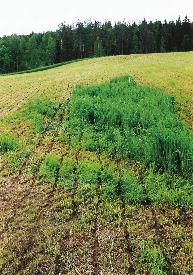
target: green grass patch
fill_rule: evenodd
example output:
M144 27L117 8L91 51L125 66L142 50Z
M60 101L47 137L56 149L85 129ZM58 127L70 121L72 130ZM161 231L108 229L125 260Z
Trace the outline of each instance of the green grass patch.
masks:
M56 178L57 174L58 169L59 171L60 165L60 156L57 156L59 155L53 153L49 153L45 158L41 166L39 171L39 175L40 179L42 179L47 182L54 183L55 183Z
M42 98L36 98L27 103L23 110L22 115L24 119L28 119L31 121L33 129L38 133L42 133L44 130L46 126L49 119L54 115L56 111L59 106L59 104L58 102L54 102L45 97L40 97Z
M104 164L102 164L97 161L86 160L82 160L77 163L74 159L69 157L65 157L61 165L60 169L59 184L67 189L73 188L73 184L78 184L79 188L78 194L81 198L81 200L87 200L96 197L96 192L97 186L100 186L100 193L101 201L114 201L119 200L123 198L127 204L135 204L142 203L145 198L143 190L143 187L136 178L128 174L124 174L121 176L118 175L115 169Z
M138 258L138 263L141 268L138 272L141 274L141 272L144 274L149 274L164 275L168 274L168 269L167 262L163 255L159 246L154 245L152 241L144 241L142 250L141 251Z
M23 147L23 149L15 151L10 154L8 160L9 158L9 161L11 169L16 171L20 166L24 160L25 159L29 157L30 156L30 152L26 150Z
M26 109L28 113L36 113L45 116L50 117L52 116L54 112L56 107L54 102L51 101L47 98L38 98L31 101L27 104Z
M122 188L122 190L124 198L126 204L139 204L144 202L145 201L145 197L143 187L135 177L129 176L127 175L123 177Z
M10 134L1 134L0 137L0 151L1 153L5 153L7 152L16 150L19 146L19 140L14 136Z
M155 171L175 173L188 177L192 177L193 167L193 134L180 120L176 109L174 97L168 95L159 90L149 87L137 85L132 78L127 76L114 79L111 81L98 86L82 87L77 87L72 95L69 107L69 119L64 126L67 130L71 145L76 146L81 139L81 145L84 150L106 152L112 158L132 159L142 162L148 167L154 166Z
M145 183L145 187L147 192L147 196L150 201L151 202L157 204L169 204L176 207L176 206L187 207L192 207L193 205L193 191L192 184L188 181L184 179L174 176L170 177L172 176L165 174L162 175L158 174L150 173L148 177L146 178Z
M65 157L62 162L59 173L60 173L60 182L59 180L61 186L68 188L72 188L74 182L78 167L77 166L76 162L73 158Z

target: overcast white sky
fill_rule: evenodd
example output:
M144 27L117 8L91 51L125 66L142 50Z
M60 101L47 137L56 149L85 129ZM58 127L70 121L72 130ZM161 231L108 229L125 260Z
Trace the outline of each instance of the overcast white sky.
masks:
M168 19L166 20L177 19L179 15L183 18L187 15L193 22L193 0L94 0L96 1L88 0L0 0L0 36L5 35L9 35L14 33L21 34L27 34L33 32L39 32L57 29L58 24L62 22L72 23L77 21L78 19L83 20L89 19L101 21L107 20L116 21L124 19L129 22L137 21L138 22L145 17L148 20L161 20Z

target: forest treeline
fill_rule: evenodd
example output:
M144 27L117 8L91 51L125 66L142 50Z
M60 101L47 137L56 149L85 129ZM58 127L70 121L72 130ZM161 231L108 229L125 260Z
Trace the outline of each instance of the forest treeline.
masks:
M189 51L193 50L193 23L186 16L184 20L179 19L171 22L163 21L148 22L144 19L141 23L137 24L136 23L130 24L124 21L113 24L108 20L104 23L87 21L88 22L78 22L73 25L62 23L55 32L35 33L28 35L17 35L5 36L0 38L0 73L14 72L36 68L41 66L45 66L65 61L83 58L87 57L130 54L141 53L145 53L181 51Z

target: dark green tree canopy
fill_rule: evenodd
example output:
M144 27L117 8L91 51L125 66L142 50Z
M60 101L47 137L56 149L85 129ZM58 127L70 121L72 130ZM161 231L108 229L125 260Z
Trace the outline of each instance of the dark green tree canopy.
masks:
M124 21L113 24L109 21L102 23L95 21L78 22L74 25L70 25L65 23L60 24L57 31L53 32L39 33L32 33L29 35L14 35L0 38L0 73L14 72L31 69L42 66L45 66L61 62L88 57L110 55L125 55L135 53L146 53L180 51L189 51L193 50L193 24L186 16L183 20L179 19L170 22L164 21L147 22L145 19L139 24L133 23L132 25Z

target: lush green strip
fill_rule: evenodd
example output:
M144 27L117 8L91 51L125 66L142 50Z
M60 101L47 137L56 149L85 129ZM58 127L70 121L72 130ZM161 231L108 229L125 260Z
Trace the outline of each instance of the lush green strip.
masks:
M152 203L159 204L166 203L174 206L191 207L193 204L193 193L191 181L192 177L193 161L193 134L179 119L175 105L174 98L158 90L149 87L139 86L135 83L131 77L121 77L99 86L93 86L84 88L79 87L74 91L69 104L69 117L64 123L64 130L60 135L59 140L73 147L81 147L83 151L93 151L100 155L102 154L109 158L109 163L104 165L102 172L96 160L91 163L89 160L83 161L80 167L76 167L80 173L79 182L85 191L84 194L94 189L90 187L97 182L96 178L100 175L102 184L101 197L105 200L117 200L119 196L118 191L118 187L121 183L122 189L122 195L126 203L131 204ZM121 176L117 174L116 168L110 164L113 159L121 165L122 160L126 161L131 159L137 161L146 166L148 176L145 176L143 182L129 174L128 170L122 169ZM59 181L66 189L71 188L74 165L74 160L67 158L62 163L59 170Z
M74 178L74 170L77 169L77 179L81 188L84 199L86 199L89 195L89 191L96 189L96 185L100 177L101 187L101 198L105 201L113 201L118 200L119 196L118 183L121 180L123 187L123 196L125 200L128 204L136 204L145 202L145 197L143 192L143 188L139 181L133 176L128 173L126 173L120 178L114 169L109 167L104 168L97 160L93 161L85 160L80 161L78 167L76 161L73 157L65 157L60 165L59 161L61 157L54 153L46 155L45 159L40 168L39 176L45 181L52 183L54 183L56 179L56 171L59 170L59 184L67 190L71 190Z
M107 152L112 158L131 159L143 162L148 167L153 166L155 171L175 173L187 177L191 177L193 172L193 133L179 120L175 104L174 98L158 90L148 87L136 85L131 77L122 77L113 80L100 86L93 86L84 88L78 87L73 94L70 103L70 116L66 126L73 142L75 146L83 132L82 145L83 150ZM65 136L61 135L61 139L65 140Z
M169 204L173 206L177 206L188 207L193 206L193 190L190 182L181 178L162 174L164 175L150 173L146 178L144 184L141 183L139 179L135 177L128 171L124 171L122 175L118 175L115 166L104 164L106 163L101 164L96 160L81 160L78 165L73 157L64 157L64 158L61 164L60 161L61 157L57 154L51 153L46 156L40 168L39 176L44 181L54 184L57 178L60 185L69 191L73 188L74 174L75 169L77 172L77 178L81 192L82 200L86 201L88 199L92 197L92 193L96 186L99 179L101 183L101 199L105 202L114 202L118 200L120 195L118 186L121 182L122 188L121 196L127 204L143 204L148 202L155 204ZM55 173L59 172L59 176Z

